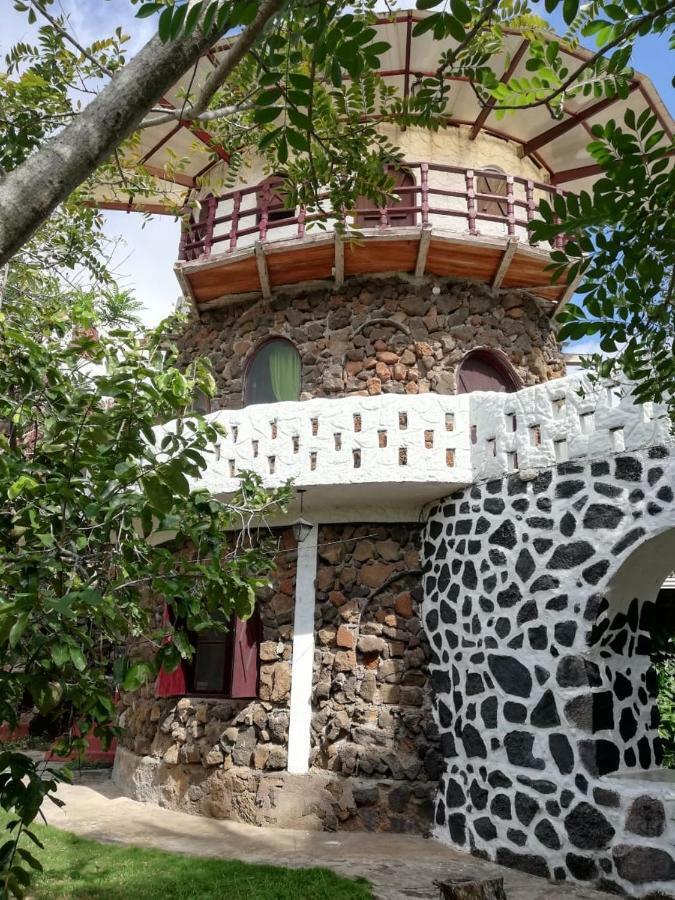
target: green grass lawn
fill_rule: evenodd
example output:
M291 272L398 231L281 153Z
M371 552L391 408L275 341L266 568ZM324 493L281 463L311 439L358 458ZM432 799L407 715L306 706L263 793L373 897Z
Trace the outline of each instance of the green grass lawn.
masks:
M153 850L98 843L51 827L36 826L34 830L45 844L44 852L31 845L32 850L44 866L44 873L36 878L27 893L36 900L89 900L198 900L301 900L373 900L367 881L342 878L327 869L292 869L230 861L185 856Z

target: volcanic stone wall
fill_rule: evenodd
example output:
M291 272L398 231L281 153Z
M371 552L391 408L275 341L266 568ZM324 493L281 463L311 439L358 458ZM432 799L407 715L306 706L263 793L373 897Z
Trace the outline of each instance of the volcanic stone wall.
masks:
M397 277L384 279L352 278L341 288L316 288L294 293L277 293L273 299L201 313L201 320L193 320L178 341L186 363L198 356L207 356L214 366L218 390L211 409L240 409L246 363L255 349L272 336L283 336L295 344L302 359L302 397L341 397L353 394L455 392L455 369L465 354L475 347L497 348L506 355L524 385L531 385L564 375L564 363L548 316L542 313L534 301L523 293L496 292L485 286L431 278L415 284ZM441 292L434 296L432 287L438 286Z
M563 463L554 469L514 475L474 486L444 502L431 514L425 533L424 623L432 648L431 677L446 769L436 807L437 834L479 855L544 877L579 879L609 890L641 894L657 890L672 897L675 874L673 803L663 785L638 778L640 773L659 765L661 753L657 733L656 680L648 658L654 605L651 597L629 596L617 604L612 578L641 543L675 528L675 460L667 447L654 448L603 460ZM617 770L634 772L633 780L618 777ZM658 560L665 576L669 560Z

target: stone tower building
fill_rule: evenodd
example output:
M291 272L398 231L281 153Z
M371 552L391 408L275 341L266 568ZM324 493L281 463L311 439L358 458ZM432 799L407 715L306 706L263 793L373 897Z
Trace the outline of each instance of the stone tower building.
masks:
M399 201L380 211L363 201L350 223L363 232L358 241L311 228L302 209L286 209L276 174L252 157L231 191L201 197L202 213L184 230L176 272L194 314L180 342L185 359L208 355L218 378L212 415L228 429L203 482L216 496L231 496L242 470L254 470L271 487L292 479L299 493L286 518L275 522L280 546L275 582L250 623L235 622L230 638L201 639L190 671L123 700L115 780L135 797L202 814L282 826L428 832L486 858L556 879L570 878L638 895L658 891L675 895L675 794L661 763L650 638L660 587L673 566L675 450L659 409L633 405L629 386L567 378L553 320L574 289L549 282L550 246L530 246L526 231L541 199L589 187L598 172L585 150L590 123L651 106L669 129L673 123L648 80L638 74L628 101L576 100L557 123L542 108L496 122L477 107L469 84L453 84L452 115L442 131L391 130L406 160L395 173ZM383 77L407 93L419 73L433 68L437 51L427 37L411 37L415 13L378 23L389 45ZM144 131L145 162L161 175L174 139L167 128ZM512 76L527 64L527 41L513 33L506 67ZM311 527L298 545L290 527L301 512ZM197 153L184 185L193 190L205 160Z

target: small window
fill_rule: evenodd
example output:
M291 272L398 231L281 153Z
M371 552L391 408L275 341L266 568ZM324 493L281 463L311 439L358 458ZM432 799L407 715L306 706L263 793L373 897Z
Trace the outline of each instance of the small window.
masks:
M507 197L507 183L504 171L496 166L488 166L477 173L476 190L477 195L489 194L495 197ZM507 200L489 199L477 196L477 213L506 218L507 214Z
M467 354L458 367L456 379L457 383L457 393L462 394L477 391L513 392L519 389L518 379L508 362L495 352L484 349L478 349Z
M284 175L274 174L269 177L259 185L256 196L256 224L260 226L266 194L268 198L267 215L268 223L284 221L295 217L295 209L286 207L286 200L283 193Z
M389 169L388 173L394 178L395 184L393 192L399 194L399 200L394 202L393 206L388 208L387 217L388 225L395 227L404 226L412 226L416 224L416 214L414 209L417 205L417 193L415 189L415 180L412 174L404 169ZM378 227L381 223L381 215L380 210L373 201L365 197L358 197L356 203L356 212L355 223L358 228L371 228Z
M184 661L175 672L168 673L161 669L156 686L156 697L189 695L240 698L255 698L258 692L259 648L261 629L260 617L257 611L245 622L234 616L230 619L226 630L211 629L193 634L191 641L195 650L191 661Z
M244 405L249 405L287 401L298 401L301 388L301 361L297 350L290 341L280 338L267 341L257 350L249 362L246 372L244 394Z

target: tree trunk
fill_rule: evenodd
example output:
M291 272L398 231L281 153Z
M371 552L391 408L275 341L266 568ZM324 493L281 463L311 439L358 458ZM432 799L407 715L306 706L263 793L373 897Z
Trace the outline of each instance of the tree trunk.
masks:
M190 36L164 43L155 35L128 64L121 69L77 118L14 170L0 177L0 266L4 265L62 201L78 186L87 179L115 148L137 128L144 116L212 44L217 35L205 36L200 28ZM266 23L283 5L282 0L265 0L260 6L256 18L247 28L221 65L222 83L263 29Z
M467 878L450 879L446 881L434 881L435 885L439 887L441 900L506 900L502 877L480 881Z

